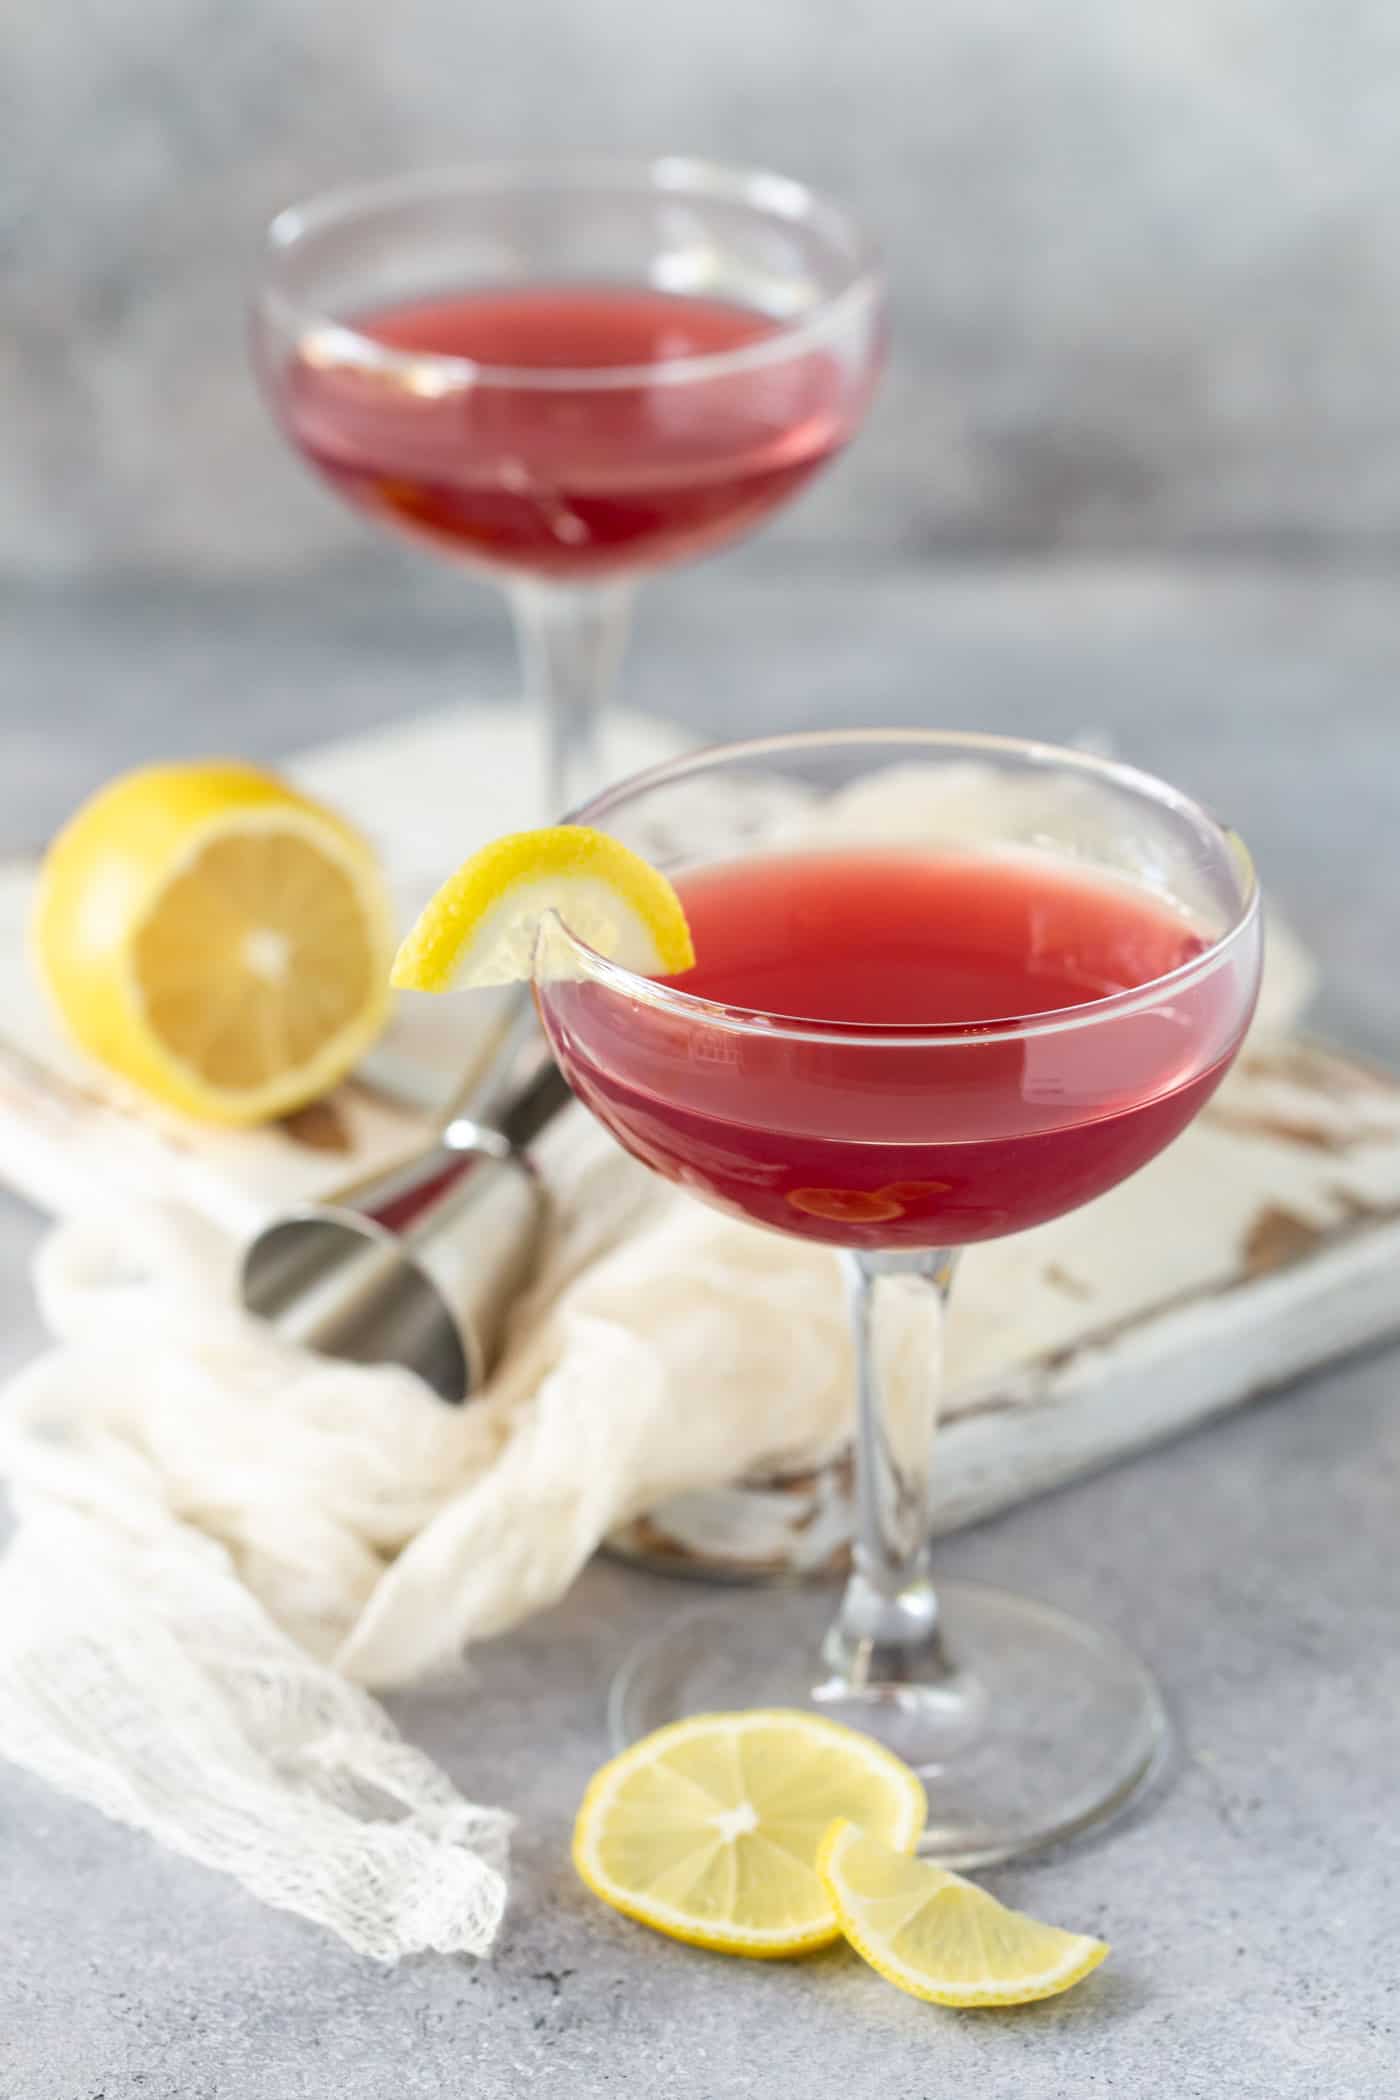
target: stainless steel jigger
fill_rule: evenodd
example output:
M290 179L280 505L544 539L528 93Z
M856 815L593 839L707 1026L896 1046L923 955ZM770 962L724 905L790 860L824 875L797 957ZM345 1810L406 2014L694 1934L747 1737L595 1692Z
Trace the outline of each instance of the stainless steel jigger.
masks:
M525 1148L569 1097L525 997L510 1007L485 1071L450 1105L435 1142L422 1152L267 1225L244 1252L240 1281L242 1303L285 1338L333 1359L367 1365L394 1363L416 1371L445 1402L462 1403L483 1383L494 1363L507 1314L536 1257L544 1209L544 1192Z

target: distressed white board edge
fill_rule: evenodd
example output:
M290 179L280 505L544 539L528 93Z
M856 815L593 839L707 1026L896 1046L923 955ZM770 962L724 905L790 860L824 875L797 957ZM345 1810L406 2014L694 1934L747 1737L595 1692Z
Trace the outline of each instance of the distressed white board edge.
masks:
M1136 1322L1126 1332L1100 1342L1088 1338L1064 1363L1036 1365L974 1402L945 1427L937 1448L935 1529L944 1531L996 1512L1168 1438L1366 1345L1400 1334L1400 1223L1399 1219L1363 1225L1309 1256L1267 1275Z

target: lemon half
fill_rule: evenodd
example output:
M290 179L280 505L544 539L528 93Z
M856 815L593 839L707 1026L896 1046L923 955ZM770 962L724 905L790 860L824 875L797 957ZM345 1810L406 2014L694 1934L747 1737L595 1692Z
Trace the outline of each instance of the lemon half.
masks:
M642 975L676 975L694 966L694 952L680 898L664 875L612 836L580 826L555 826L501 837L466 860L430 900L399 950L391 980L396 987L436 992L523 982L550 969L537 958L541 925L554 912L573 935L602 956Z
M246 1126L290 1111L330 1089L373 1041L386 1018L393 929L389 900L372 850L350 824L274 776L235 761L158 765L123 775L85 803L57 837L42 864L32 941L41 974L68 1030L91 1056L163 1106L208 1122Z
M761 1958L792 1956L830 1943L840 1936L840 1921L815 1867L822 1839L835 1817L855 1817L896 1849L911 1850L926 1823L927 1803L917 1775L870 1737L799 1709L697 1715L654 1732L602 1767L588 1788L574 1828L573 1859L581 1878L603 1902L669 1936L710 1949Z

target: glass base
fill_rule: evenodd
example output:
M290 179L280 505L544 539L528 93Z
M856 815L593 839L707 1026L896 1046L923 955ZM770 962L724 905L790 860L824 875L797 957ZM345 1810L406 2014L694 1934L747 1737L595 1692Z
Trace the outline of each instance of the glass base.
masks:
M809 1708L876 1736L921 1773L929 1794L930 1819L920 1849L956 1869L993 1864L1069 1836L1121 1810L1159 1774L1170 1728L1159 1692L1147 1671L1114 1636L1040 1603L976 1584L939 1584L943 1654L930 1660L922 1681L855 1690L820 1660L834 1599L796 1592L716 1606L672 1622L633 1653L614 1682L609 1708L613 1739L619 1748L666 1723L697 1712L780 1706Z

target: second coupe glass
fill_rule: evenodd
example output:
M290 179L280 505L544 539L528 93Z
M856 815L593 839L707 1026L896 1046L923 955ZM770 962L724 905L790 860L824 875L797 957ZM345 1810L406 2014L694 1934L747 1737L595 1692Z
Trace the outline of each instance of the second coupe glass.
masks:
M270 228L255 309L255 352L264 387L285 435L345 499L396 531L505 584L514 610L529 688L548 710L550 815L599 790L598 721L627 632L632 588L642 572L715 549L761 523L842 448L862 421L879 369L883 327L882 275L866 238L841 210L789 179L670 157L648 163L511 163L423 173L333 193L281 213Z

